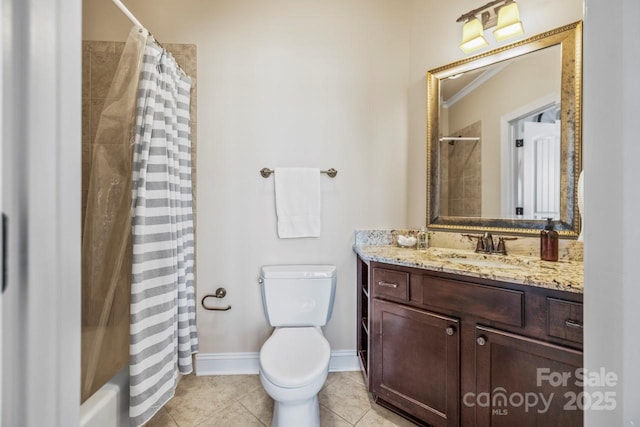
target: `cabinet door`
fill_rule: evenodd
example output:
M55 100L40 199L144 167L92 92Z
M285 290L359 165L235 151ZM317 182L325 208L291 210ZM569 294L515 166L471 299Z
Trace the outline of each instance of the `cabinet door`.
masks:
M582 352L513 334L478 326L476 330L476 393L466 393L462 398L462 405L475 406L476 426L561 426L566 427L583 425L583 413L579 408L583 403L582 386L575 371L583 366Z
M380 300L373 299L373 309L372 390L374 394L404 411L434 426L457 426L459 422L459 325L456 319L401 305Z

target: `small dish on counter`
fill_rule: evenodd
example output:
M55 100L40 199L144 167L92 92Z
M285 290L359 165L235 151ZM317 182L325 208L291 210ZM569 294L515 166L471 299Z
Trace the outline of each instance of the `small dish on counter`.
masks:
M397 242L400 247L407 247L405 248L413 247L417 244L417 240L416 237L410 236L398 235L397 238Z

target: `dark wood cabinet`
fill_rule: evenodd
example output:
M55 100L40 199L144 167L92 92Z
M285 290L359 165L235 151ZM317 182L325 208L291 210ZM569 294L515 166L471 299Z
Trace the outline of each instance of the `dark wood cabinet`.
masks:
M582 414L574 403L582 390L576 370L582 367L582 352L572 349L489 328L477 326L476 331L476 359L475 364L476 392L463 397L463 405L474 406L476 415L475 426L550 426L554 425L566 427L582 426ZM484 400L482 396L489 396L492 398Z
M370 355L369 350L370 345L369 330L369 276L369 263L358 257L357 262L357 280L358 284L357 307L357 312L358 316L357 323L357 353L367 389L370 390L369 371L369 359Z
M541 426L545 425L582 426L582 416L575 399L582 390L575 373L583 365L582 346L582 295L537 287L527 286L362 260L358 257L358 350L367 386L377 402L419 424L438 426ZM568 379L562 384L557 383L558 375L563 375Z
M373 304L371 376L373 393L404 411L434 426L458 425L459 382L459 325L457 319L398 304L375 299Z

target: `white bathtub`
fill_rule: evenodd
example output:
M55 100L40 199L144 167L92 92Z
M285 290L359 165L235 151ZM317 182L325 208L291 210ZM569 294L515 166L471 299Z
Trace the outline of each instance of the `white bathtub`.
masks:
M130 426L128 414L129 396L129 376L128 367L126 367L117 374L107 383L103 386L81 405L80 416L80 427L126 427Z

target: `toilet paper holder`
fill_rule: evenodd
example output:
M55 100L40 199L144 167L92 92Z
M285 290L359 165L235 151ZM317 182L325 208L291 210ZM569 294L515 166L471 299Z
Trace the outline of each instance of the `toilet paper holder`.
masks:
M205 304L205 300L208 298L216 298L221 299L226 296L227 292L225 288L219 287L221 288L216 289L215 294L208 294L203 297L201 301L201 305L202 305L204 309L212 311L227 311L231 309L231 305L227 305L226 307L210 307Z

